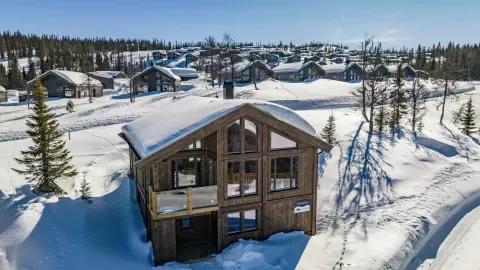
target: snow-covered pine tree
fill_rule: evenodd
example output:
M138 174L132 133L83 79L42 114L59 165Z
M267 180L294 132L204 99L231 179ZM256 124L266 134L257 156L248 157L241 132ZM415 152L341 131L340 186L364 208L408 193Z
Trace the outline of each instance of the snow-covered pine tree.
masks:
M36 192L40 192L60 194L64 191L56 184L56 180L76 176L77 172L74 167L70 162L72 158L68 149L65 148L65 141L62 140L63 132L59 129L59 125L57 121L53 119L54 115L45 103L45 99L44 89L38 79L34 84L33 95L35 102L33 109L34 114L27 119L26 124L29 129L25 132L33 139L33 144L26 150L21 152L23 158L14 158L18 163L25 166L25 169L12 169L19 174L25 176L27 181L34 184L33 189Z
M92 196L90 184L87 182L86 177L86 172L83 172L83 179L80 185L80 198L89 202L91 202L91 198Z
M393 133L395 131L395 127L399 125L402 118L407 112L407 101L406 97L405 88L404 89L405 83L403 78L404 71L403 73L402 65L399 65L397 69L396 75L391 84L392 88L393 88L391 92L390 99L391 112L388 123Z
M460 122L462 126L462 133L467 135L469 136L476 132L477 132L477 130L475 122L475 117L476 117L474 109L473 100L471 96L468 101L465 105L465 109L463 113L460 118Z
M66 107L66 109L68 113L70 113L74 111L74 104L71 99L67 102Z
M335 120L336 120L333 114L334 113L331 113L328 119L327 125L323 128L321 135L321 137L325 140L330 144L333 144L336 140L336 129Z

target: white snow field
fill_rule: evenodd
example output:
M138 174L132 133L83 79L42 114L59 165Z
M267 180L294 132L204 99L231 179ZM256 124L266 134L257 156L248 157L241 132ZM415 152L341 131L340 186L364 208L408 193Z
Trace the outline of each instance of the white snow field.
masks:
M238 241L210 260L191 264L169 263L159 269L399 269L410 265L421 265L427 270L430 264L434 270L437 264L446 269L468 269L468 262L476 263L474 242L478 237L478 210L465 215L478 206L480 190L480 136L464 136L453 123L451 113L472 95L478 113L480 109L480 91L468 83L463 83L459 90L459 99L448 103L444 127L438 124L440 112L436 110L437 100L429 99L424 130L415 136L406 124L399 129L397 135L367 135L367 123L362 122L360 114L343 103L341 97L347 98L351 89L359 85L326 80L301 83L285 83L270 80L257 83L258 90L251 84L236 87L236 94L244 98L276 101L293 109L320 133L331 111L336 117L338 143L330 154L319 154L317 235L312 237L299 232L277 234L264 241ZM80 174L74 178L57 183L68 192L63 196L40 196L32 193L25 180L10 169L18 166L14 160L32 141L25 135L25 120L30 114L25 103L19 104L14 101L0 105L0 269L153 269L151 243L145 241L145 232L130 179L126 175L128 165L127 146L118 135L124 124L149 113L162 106L174 106L177 100L189 95L207 96L220 92L219 88L205 90L205 84L191 84L190 90L176 94L153 92L137 96L135 103L130 103L127 95L121 90L108 90L105 96L97 99L91 105L86 99L74 100L76 111L68 115L65 110L67 99L49 99L48 104L56 114L63 129L71 131L71 140L64 134L75 165ZM91 205L80 200L78 191L84 172L95 196ZM178 115L179 120L190 115Z

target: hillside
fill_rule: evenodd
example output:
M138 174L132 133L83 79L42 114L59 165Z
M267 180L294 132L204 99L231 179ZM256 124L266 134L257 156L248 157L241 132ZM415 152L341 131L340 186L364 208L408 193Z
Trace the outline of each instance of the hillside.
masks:
M319 154L317 235L312 237L296 232L275 235L262 242L247 240L234 244L209 261L190 264L170 263L160 269L331 269L381 269L397 269L410 260L414 249L420 246L422 239L455 210L466 210L465 201L480 193L480 136L469 137L461 134L453 122L451 113L472 95L477 110L480 110L480 90L469 83L463 83L458 92L458 102L449 102L444 126L438 125L439 113L436 109L437 100L433 98L428 101L428 111L424 118L425 128L415 136L407 125L402 126L396 136L378 134L368 137L366 123L362 122L361 116L348 105L350 91L359 85L326 80L302 83L286 83L269 80L257 84L259 91L250 84L236 87L236 97L274 101L294 109L320 133L331 111L337 119L337 143L331 154ZM176 94L152 92L138 96L135 103L130 103L127 95L120 90L111 90L108 94L91 104L86 99L75 100L75 112L67 114L64 107L67 99L49 99L48 104L56 114L63 129L71 131L71 141L64 135L78 172L85 172L92 187L94 197L92 205L80 201L78 191L82 176L59 183L69 194L58 197L40 196L33 194L24 179L9 169L18 166L13 159L32 142L25 135L25 120L31 112L25 109L27 105L13 102L0 105L0 212L0 269L152 269L151 244L144 241L145 233L131 181L126 175L128 164L128 147L118 135L122 125L187 95L205 96L220 92L220 88L205 90L204 85Z

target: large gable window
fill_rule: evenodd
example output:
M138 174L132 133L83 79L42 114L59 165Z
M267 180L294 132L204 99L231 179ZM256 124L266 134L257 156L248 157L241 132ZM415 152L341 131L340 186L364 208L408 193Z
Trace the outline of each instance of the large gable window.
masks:
M172 171L174 183L174 189L198 185L203 182L204 169L203 158L197 158L193 158L177 159L172 161Z
M257 124L243 117L227 125L226 140L226 152L229 154L233 154L254 152L258 152L258 128Z
M279 157L277 158L272 158L271 161L271 188L270 186L271 191L276 191L292 189L296 188L298 184L298 157Z
M271 139L271 150L275 150L292 149L298 148L298 147L297 143L279 134L272 131L270 139Z

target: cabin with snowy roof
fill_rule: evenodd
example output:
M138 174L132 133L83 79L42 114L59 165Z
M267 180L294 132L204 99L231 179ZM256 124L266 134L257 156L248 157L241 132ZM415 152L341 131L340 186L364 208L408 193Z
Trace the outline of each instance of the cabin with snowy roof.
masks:
M32 87L35 80L40 80L43 86L47 89L48 97L80 98L89 96L89 91L91 92L93 97L99 97L103 96L103 84L98 80L90 77L83 73L63 70L50 70L40 75L27 83L27 87Z
M363 71L362 67L355 63L351 63L347 64L338 64L322 65L321 67L325 70L326 74L325 78L333 80L346 81L346 82L354 80L360 80L362 77Z
M164 105L152 113L123 126L121 136L130 146L130 172L135 184L136 196L147 232L147 241L152 241L155 266L174 260L187 262L218 253L240 239L263 240L278 232L301 231L314 236L316 232L318 157L319 152L329 152L333 147L320 139L315 129L294 111L279 105L267 102L235 99L230 100L196 97L187 97L164 101Z
M303 81L309 79L317 79L324 78L326 75L325 70L318 64L312 61L307 62L296 62L292 63L282 64L278 66L273 69L274 73L274 78L281 81L289 81L296 82Z
M274 74L273 70L266 64L262 61L258 60L256 60L249 63L244 67L242 69L240 72L241 77L239 79L240 82L245 82L258 81L265 80L269 78L272 78Z
M171 69L165 67L157 66L151 66L131 78L130 83L134 93L157 91L166 91L179 92L180 86L181 78L173 73Z
M113 89L114 87L114 79L119 78L126 78L126 74L120 71L94 71L96 72L91 72L87 73L87 75L101 82L102 85L104 89Z
M294 63L299 62L301 61L301 57L297 54L294 54L294 55L287 57L284 58L285 63Z
M175 51L169 51L167 54L167 60L176 60L180 58L181 56L181 54Z

